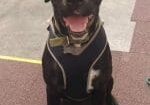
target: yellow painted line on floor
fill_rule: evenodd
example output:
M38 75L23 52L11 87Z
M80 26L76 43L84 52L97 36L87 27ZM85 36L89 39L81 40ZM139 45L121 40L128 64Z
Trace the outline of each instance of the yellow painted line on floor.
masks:
M42 64L42 61L41 60L37 60L25 58L16 57L10 56L4 56L0 55L0 59L3 60L7 60L21 62L29 63L36 64Z

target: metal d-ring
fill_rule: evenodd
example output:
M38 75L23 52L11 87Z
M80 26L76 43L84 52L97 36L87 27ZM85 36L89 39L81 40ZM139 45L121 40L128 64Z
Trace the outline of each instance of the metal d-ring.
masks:
M146 80L147 85L148 84L149 87L150 85L150 77L147 77Z

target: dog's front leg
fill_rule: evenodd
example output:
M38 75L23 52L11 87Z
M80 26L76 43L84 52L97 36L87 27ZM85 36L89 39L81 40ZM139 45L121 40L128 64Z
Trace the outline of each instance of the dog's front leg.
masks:
M106 97L104 92L102 91L95 90L94 92L93 90L92 99L92 105L105 105L105 101Z
M52 90L54 89L51 89L48 85L46 90L47 92L47 105L60 105L61 100L59 99L61 99L59 95L60 94L56 94L58 93Z
M113 98L111 93L113 85L113 78L112 78L109 80L110 81L105 83L99 82L99 86L97 87L96 88L93 92L92 99L92 105L111 105L112 101L113 101L112 98Z
M93 97L92 102L93 100L94 105L111 105L112 101L112 97L111 93L113 86L112 70L112 59L110 49L108 45L105 51L101 57L97 62L95 66L95 68L101 70L101 71L98 77L93 80L93 84L94 88Z
M55 71L59 71L55 66L56 64L52 58L52 57L49 52L47 48L46 46L43 54L42 62L43 72L43 78L46 84L47 101L47 105L60 105L60 90L61 92L60 88L61 88L59 84L58 86L58 77L60 77L56 74L59 74Z

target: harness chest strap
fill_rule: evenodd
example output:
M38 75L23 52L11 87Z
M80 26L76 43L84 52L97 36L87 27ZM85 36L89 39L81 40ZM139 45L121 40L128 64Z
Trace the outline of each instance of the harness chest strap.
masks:
M90 93L92 89L93 91L94 87L92 86L92 82L94 78L98 76L100 74L100 70L94 70L94 68L93 68L97 61L99 60L106 49L107 43L108 45L107 40L105 44L105 45L102 51L95 60L92 64L89 70L87 82L87 93ZM47 47L49 52L52 56L55 61L56 63L57 61L57 63L61 69L63 77L64 85L64 89L66 89L67 84L66 80L67 82L65 71L63 67L59 61L55 56L51 50L48 41L47 43Z

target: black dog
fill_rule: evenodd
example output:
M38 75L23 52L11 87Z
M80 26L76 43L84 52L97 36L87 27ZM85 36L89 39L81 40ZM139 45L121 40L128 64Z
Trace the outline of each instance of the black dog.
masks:
M46 45L42 60L43 72L44 79L46 83L47 89L47 99L48 105L72 104L105 105L117 105L117 104L111 93L113 87L112 68L112 61L110 49L106 37L105 32L102 25L103 25L99 17L99 7L102 0L51 0L53 6L54 11L54 15L52 19L52 22L48 28L50 34ZM49 0L45 0L45 2L51 1Z

